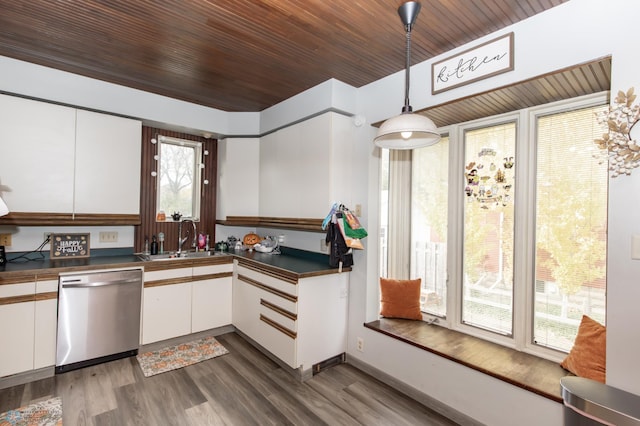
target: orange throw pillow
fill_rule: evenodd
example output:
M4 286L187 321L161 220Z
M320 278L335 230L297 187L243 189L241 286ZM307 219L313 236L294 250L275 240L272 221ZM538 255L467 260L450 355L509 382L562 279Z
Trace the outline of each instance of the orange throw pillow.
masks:
M380 316L391 318L397 318L417 320L422 320L422 315L420 309L420 295L421 279L405 280L397 280L384 278L380 278L381 306Z
M580 377L592 379L600 382L605 383L606 367L606 327L587 316L583 315L575 341L574 345L567 357L562 361L561 366L565 369Z

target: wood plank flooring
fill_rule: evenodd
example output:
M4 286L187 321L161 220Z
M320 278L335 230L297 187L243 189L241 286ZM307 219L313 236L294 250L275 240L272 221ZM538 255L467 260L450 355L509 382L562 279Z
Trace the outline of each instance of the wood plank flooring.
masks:
M178 370L145 378L134 357L85 368L26 384L0 390L0 413L55 396L63 397L63 425L323 425L456 425L454 423L370 376L347 364L338 365L323 371L304 383L299 382L235 333L229 333L216 337L231 353Z

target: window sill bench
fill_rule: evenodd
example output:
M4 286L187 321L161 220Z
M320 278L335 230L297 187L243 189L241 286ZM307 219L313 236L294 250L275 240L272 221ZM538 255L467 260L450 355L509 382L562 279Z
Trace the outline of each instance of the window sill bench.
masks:
M384 318L364 324L365 327L463 365L557 402L562 403L560 381L561 377L573 375L562 368L558 363L515 350L462 333L426 323L422 321Z

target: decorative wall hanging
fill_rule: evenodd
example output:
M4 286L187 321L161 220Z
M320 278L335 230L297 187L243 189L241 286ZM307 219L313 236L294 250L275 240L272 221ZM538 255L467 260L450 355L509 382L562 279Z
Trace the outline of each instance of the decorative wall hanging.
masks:
M495 149L489 148L484 148L477 154L478 160L469 162L465 167L465 192L468 203L477 203L481 209L488 209L498 207L504 207L512 202L514 175L514 157L511 156L502 158L497 157L497 153Z
M514 69L514 33L512 32L497 38L436 63L432 64L432 95L448 90L506 72Z
M71 234L51 234L50 259L53 260L64 258L85 258L90 257L90 233L73 233Z
M633 86L625 93L619 90L613 104L609 108L608 112L597 114L598 123L607 125L608 133L603 134L602 138L594 140L598 147L607 151L607 157L611 177L616 177L623 174L630 175L632 170L640 165L640 145L636 138L640 135L640 126L636 126L640 118L640 105L632 105L636 98Z

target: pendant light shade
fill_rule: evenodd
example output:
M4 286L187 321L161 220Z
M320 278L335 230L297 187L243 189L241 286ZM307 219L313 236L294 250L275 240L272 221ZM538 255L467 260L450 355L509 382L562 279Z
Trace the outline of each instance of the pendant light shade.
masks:
M0 216L4 216L8 214L9 212L8 208L4 201L0 197Z
M414 114L409 102L410 72L411 31L421 7L419 2L409 1L399 7L398 13L405 28L407 41L406 46L405 89L405 102L400 115L390 118L381 125L374 140L375 145L381 148L394 149L413 149L433 145L441 139L434 122L423 115Z

